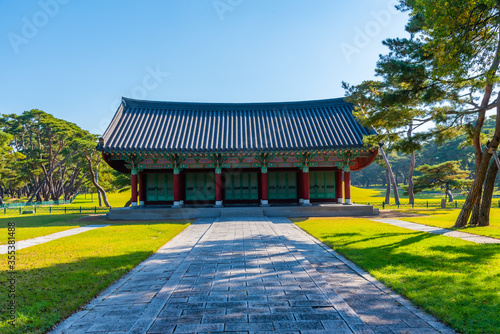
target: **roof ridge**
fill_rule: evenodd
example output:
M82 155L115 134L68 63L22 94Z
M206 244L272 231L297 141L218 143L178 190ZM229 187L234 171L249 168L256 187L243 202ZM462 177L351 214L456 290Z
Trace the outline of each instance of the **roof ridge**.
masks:
M122 101L126 108L143 108L152 107L161 108L198 109L202 108L206 110L221 109L246 109L251 108L274 109L282 109L292 105L294 108L303 107L309 107L323 105L351 105L342 98L337 98L314 100L297 101L275 102L246 102L242 103L220 102L190 102L168 101L158 101L134 99L122 97Z

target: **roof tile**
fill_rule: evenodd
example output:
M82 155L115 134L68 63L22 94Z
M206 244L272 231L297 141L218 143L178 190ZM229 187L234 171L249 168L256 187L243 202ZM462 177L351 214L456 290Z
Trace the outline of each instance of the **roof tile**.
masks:
M363 136L376 133L358 124L352 113L354 107L342 99L334 99L299 102L269 103L195 103L146 101L124 98L103 138L104 145L98 149L105 151L134 151L181 152L269 151L288 150L334 149L363 146Z

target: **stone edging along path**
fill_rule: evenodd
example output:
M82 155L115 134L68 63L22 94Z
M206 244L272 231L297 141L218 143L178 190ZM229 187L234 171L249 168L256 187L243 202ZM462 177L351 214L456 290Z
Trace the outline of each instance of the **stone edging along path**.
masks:
M110 225L89 225L75 228L74 228L63 231L58 232L44 236L34 238L16 242L15 247L16 250L24 249L25 248L30 247L48 242L54 240L69 236L75 235L92 230L99 228L105 227ZM6 254L8 251L8 245L7 244L3 245L0 245L0 254Z
M456 238L476 243L491 244L500 244L500 239L479 235L457 231L452 230L444 228L434 227L426 225L415 223L394 219L386 219L383 218L379 219L370 219L374 221L404 228L417 231L426 232L438 235L442 235Z

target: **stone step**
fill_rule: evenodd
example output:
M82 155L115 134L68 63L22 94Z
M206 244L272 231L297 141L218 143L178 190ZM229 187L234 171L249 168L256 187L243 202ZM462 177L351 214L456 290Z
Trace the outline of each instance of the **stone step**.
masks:
M239 207L235 208L224 208L224 210L221 210L221 217L262 217L264 216L264 212L262 208L254 207Z
M187 206L179 208L162 207L149 207L119 208L110 210L106 217L112 220L154 220L177 219L211 218L220 217L324 217L353 216L369 216L374 215L374 207L366 205L347 205L331 204L321 205L314 204L311 206L275 206L259 207L255 206L227 207L191 207Z

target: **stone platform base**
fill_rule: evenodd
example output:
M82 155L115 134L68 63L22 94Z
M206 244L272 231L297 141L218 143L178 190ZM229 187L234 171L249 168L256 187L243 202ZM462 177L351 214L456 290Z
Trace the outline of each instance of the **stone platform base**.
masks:
M115 220L153 220L176 219L215 218L216 217L261 217L265 216L270 217L327 217L350 216L371 216L377 214L372 206L366 205L318 204L317 205L305 206L292 205L290 206L272 206L260 207L256 206L226 207L183 207L179 208L151 206L153 207L137 207L112 209L107 215L108 219Z

